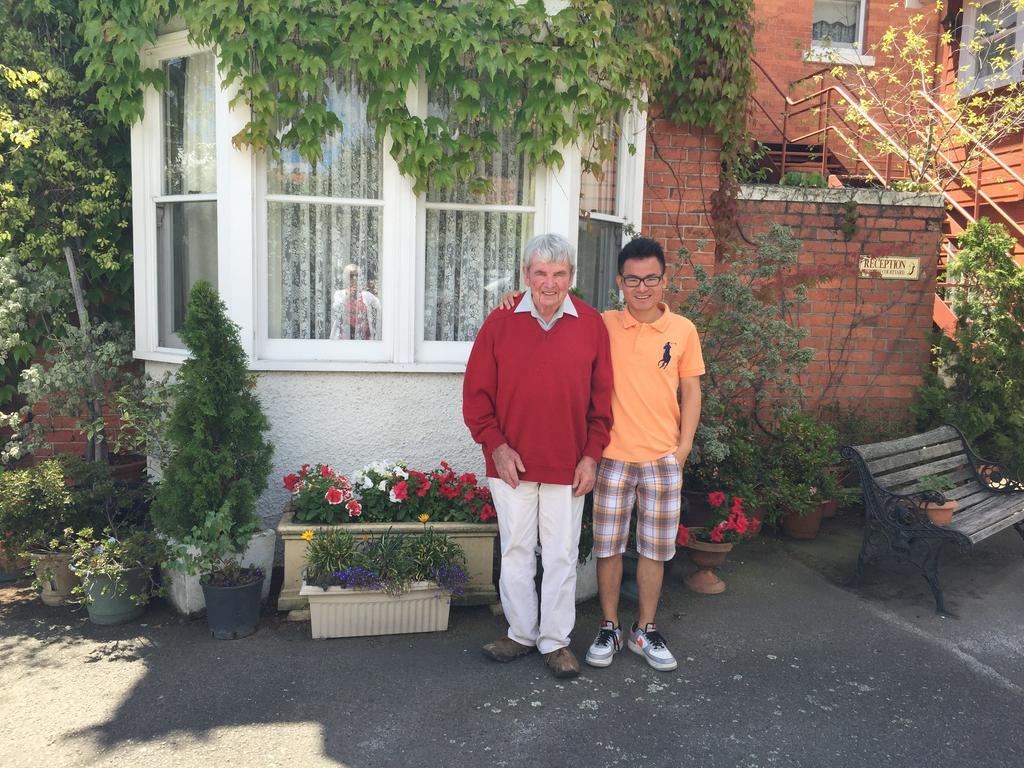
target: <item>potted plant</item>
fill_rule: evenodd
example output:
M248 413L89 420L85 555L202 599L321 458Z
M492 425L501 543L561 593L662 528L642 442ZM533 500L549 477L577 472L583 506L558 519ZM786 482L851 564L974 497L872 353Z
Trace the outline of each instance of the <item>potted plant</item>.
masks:
M947 476L939 475L928 475L919 479L917 483L917 489L920 493L920 509L932 524L938 526L945 526L951 523L958 501L954 499L947 499L943 492L953 489L953 484Z
M726 590L726 585L714 572L714 568L722 564L727 554L741 538L756 536L761 521L749 519L743 509L744 499L739 496L730 496L719 489L708 494L707 501L711 509L711 513L704 527L690 528L680 525L676 544L688 548L690 556L698 570L683 580L690 590L702 594L718 594Z
M464 551L469 582L456 600L461 604L493 604L498 600L493 577L494 552L497 533L496 516L488 488L478 485L476 474L456 472L446 461L430 471L419 471L404 464L377 461L365 466L352 481L327 464L304 465L283 477L283 484L292 496L276 529L284 545L284 577L278 603L278 610L303 611L309 606L300 591L308 544L303 535L310 527L321 533L333 527L356 527L360 534L376 535L389 531L395 536L421 534L423 524L427 522L459 544Z
M93 623L102 625L121 624L135 619L142 615L150 599L162 592L154 577L155 566L166 558L165 544L154 532L138 528L122 530L112 526L99 535L90 527L76 532L70 529L65 532L65 539L71 542L71 569L80 581L72 591L75 599L86 605L89 618Z
M274 531L261 531L255 508L256 497L265 489L270 470L272 449L263 436L270 427L255 392L255 381L248 371L247 358L240 342L238 327L227 318L224 305L212 285L201 280L192 287L181 335L191 355L179 368L173 391L174 404L166 426L166 440L171 449L151 511L154 526L170 541L174 554L168 564L168 594L175 607L184 614L196 614L206 607L200 576L209 584L221 564L238 561L243 567L253 566L265 575L273 564ZM265 597L270 585L261 578L261 597Z
M318 533L310 529L303 534L309 545L306 570L300 593L309 600L313 638L344 637L447 630L451 599L463 590L467 581L462 549L448 537L424 526L419 534L397 536L388 530L359 542L349 529L335 528Z
M69 568L70 555L65 542L60 540L61 532L77 520L72 505L71 494L66 484L61 464L55 460L49 460L29 468L0 472L0 534L5 552L17 555L28 555L35 574L34 586L40 589L43 603L51 606L62 605L70 596L75 579Z

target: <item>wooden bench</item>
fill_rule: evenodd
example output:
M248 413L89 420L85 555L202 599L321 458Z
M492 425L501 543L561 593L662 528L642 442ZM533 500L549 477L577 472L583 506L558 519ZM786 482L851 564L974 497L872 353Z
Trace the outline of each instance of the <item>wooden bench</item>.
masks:
M899 562L910 562L919 568L932 590L939 613L946 613L942 591L938 578L938 557L944 545L955 544L964 552L970 552L975 544L1013 525L1024 538L1024 484L1009 478L999 464L977 457L957 427L946 425L925 433L890 441L842 448L842 455L854 463L859 471L863 490L866 521L863 541L852 581L853 586L859 585L865 565L880 552L886 552ZM951 523L945 526L932 525L923 511L924 501L942 502L953 498L959 502ZM941 492L922 490L921 480L930 476L944 477L950 488Z

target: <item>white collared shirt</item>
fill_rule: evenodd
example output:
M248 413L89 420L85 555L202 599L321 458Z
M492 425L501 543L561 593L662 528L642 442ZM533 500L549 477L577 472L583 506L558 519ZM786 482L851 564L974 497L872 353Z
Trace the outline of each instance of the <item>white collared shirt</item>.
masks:
M537 319L541 327L545 331L549 331L564 314L568 314L575 317L579 316L572 302L569 294L567 293L561 304L552 316L551 320L546 322L539 314L532 300L531 292L527 289L515 310L516 313L527 312Z

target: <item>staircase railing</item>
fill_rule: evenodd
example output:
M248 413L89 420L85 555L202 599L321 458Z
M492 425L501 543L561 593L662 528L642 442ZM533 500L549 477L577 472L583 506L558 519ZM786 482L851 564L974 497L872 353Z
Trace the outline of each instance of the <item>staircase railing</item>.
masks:
M983 206L991 218L1002 223L1016 240L1018 250L1024 250L1024 228L981 187L981 166L985 159L994 163L1009 176L1001 182L1019 185L1024 194L1024 178L961 125L929 95L922 92L925 101L938 117L963 137L977 152L974 179L965 172L966 162L958 162L940 150L935 155L936 172L927 171L842 85L829 85L796 99L786 94L759 63L752 61L782 101L782 122L781 127L758 98L751 103L765 115L778 132L781 146L780 175L793 164L790 146L799 145L797 164L806 168L808 154L820 155L821 172L826 175L828 159L842 160L831 137L838 139L849 152L853 167L851 175L871 176L884 187L890 187L894 181L906 179L911 169L936 192L942 194L946 205L947 223L941 257L955 253L957 236L967 224L976 221ZM933 319L947 334L955 329L955 316L937 292ZM790 123L809 113L816 119L816 126L797 135L790 135ZM953 193L970 190L972 211L964 207ZM873 149L865 152L865 136L861 126L869 126L871 135L867 141ZM851 127L847 115L855 115L862 125ZM811 144L820 144L820 150L810 154L805 147ZM948 283L938 282L937 288L955 287ZM867 173L859 173L861 165Z

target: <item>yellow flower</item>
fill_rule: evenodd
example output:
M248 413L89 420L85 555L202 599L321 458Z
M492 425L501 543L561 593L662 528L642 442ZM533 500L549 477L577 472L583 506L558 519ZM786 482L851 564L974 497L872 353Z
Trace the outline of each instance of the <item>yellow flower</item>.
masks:
M301 534L302 539L303 539L307 542L311 542L315 535L314 531L310 529L305 531Z
M426 523L429 519L429 515L425 513L418 515L418 520L422 523Z

